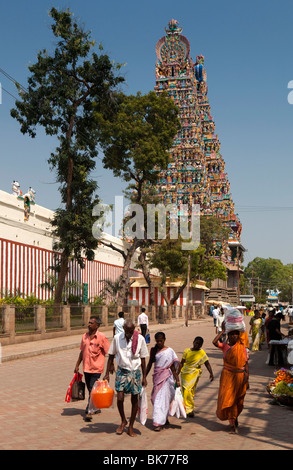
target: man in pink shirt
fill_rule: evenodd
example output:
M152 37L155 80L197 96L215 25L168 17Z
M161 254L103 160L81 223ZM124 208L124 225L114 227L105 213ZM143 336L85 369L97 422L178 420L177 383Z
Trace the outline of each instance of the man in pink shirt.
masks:
M92 415L88 413L88 407L89 407L91 391L94 384L100 377L104 369L105 357L108 352L110 345L110 343L104 334L98 331L101 321L99 317L91 316L88 325L88 332L83 335L82 338L80 348L80 353L75 367L74 372L77 373L81 362L83 362L83 370L86 384L89 394L89 398L85 413L85 418L88 422L92 419Z

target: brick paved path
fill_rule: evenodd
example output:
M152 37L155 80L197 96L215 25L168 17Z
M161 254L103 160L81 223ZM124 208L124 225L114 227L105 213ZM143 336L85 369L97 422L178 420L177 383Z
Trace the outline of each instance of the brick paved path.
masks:
M208 319L194 324L187 328L165 329L167 339L166 343L176 351L180 360L185 347L191 347L194 336L203 336L205 341L203 348L208 354L216 378L211 384L205 366L199 382L195 400L197 412L194 418L180 419L170 417L171 426L158 434L152 430L152 407L149 399L149 417L144 427L138 421L134 427L139 437L131 438L125 433L120 437L114 433L120 421L116 404L112 408L104 410L89 423L83 420L84 402L65 403L66 390L73 376L73 370L79 352L77 348L1 363L0 368L0 417L1 421L0 450L96 450L101 449L114 450L213 450L293 450L293 409L271 404L266 389L267 382L273 378L274 368L265 365L267 350L251 353L250 362L250 387L245 400L245 408L239 419L240 426L238 435L232 436L227 432L228 428L227 423L220 422L215 415L217 395L222 364L222 354L211 343L215 333L212 320ZM130 410L130 400L127 396L125 404L128 417ZM152 385L150 374L147 390L150 397ZM110 385L115 385L113 376L110 380ZM164 324L159 327L164 331ZM151 346L155 343L152 338Z

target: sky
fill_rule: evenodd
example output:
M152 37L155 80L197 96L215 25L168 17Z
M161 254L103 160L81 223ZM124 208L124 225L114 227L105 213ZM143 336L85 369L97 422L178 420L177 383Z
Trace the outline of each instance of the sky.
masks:
M19 123L9 115L18 92L5 73L26 87L29 74L28 66L36 62L38 51L44 49L52 52L55 47L55 38L50 28L51 20L48 13L51 8L70 9L97 43L101 43L112 60L124 64L122 71L126 81L123 90L126 94L147 93L155 87L156 42L165 34L165 29L172 18L177 20L190 43L190 55L194 62L197 55L204 54L207 76L208 96L228 175L233 200L243 226L241 239L245 249L244 266L256 257L280 259L284 264L293 263L292 237L293 229L293 103L293 99L289 97L293 84L287 86L293 78L293 32L292 28L293 0L248 0L244 2L209 0L202 2L187 0L123 0L89 0L85 1L76 0L52 1L42 0L11 0L1 5L0 56L0 79L2 94L0 109L0 189L10 193L12 180L19 181L21 191L26 192L31 185L36 192L36 204L55 210L60 204L58 185L47 161L57 145L54 137L48 137L41 128L35 139L21 133ZM115 203L115 196L121 196L126 185L110 172L103 169L100 154L92 176L98 180L100 198L107 204Z

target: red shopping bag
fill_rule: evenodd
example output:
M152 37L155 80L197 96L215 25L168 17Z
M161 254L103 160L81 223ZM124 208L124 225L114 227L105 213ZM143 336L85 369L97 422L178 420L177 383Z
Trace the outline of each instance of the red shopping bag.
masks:
M66 397L65 396L65 400L68 404L71 400L72 396L72 389L73 385L75 382L79 382L82 383L82 374L78 373L75 373L73 378L67 390Z

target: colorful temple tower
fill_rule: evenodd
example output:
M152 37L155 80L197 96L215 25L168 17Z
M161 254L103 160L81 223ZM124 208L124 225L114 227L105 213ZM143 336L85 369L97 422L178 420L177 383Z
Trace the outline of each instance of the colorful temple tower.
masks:
M182 30L177 21L172 19L165 30L166 34L156 44L157 61L156 66L156 83L155 90L158 94L166 90L179 109L179 117L181 121L181 129L175 137L173 146L170 150L170 162L167 169L160 172L156 189L162 202L176 204L179 208L180 204L200 204L201 215L213 215L221 219L225 227L229 228L230 233L228 242L224 244L219 240L215 240L214 245L213 255L221 260L227 267L228 279L224 286L223 281L214 282L214 288L221 297L225 297L224 291L230 290L230 298L238 290L239 270L240 259L244 250L240 240L241 231L242 227L231 197L229 180L225 171L225 163L220 152L220 144L213 119L207 94L207 76L202 55L197 55L195 63L190 56L190 45L188 39L181 34ZM240 299L234 298L234 302Z

